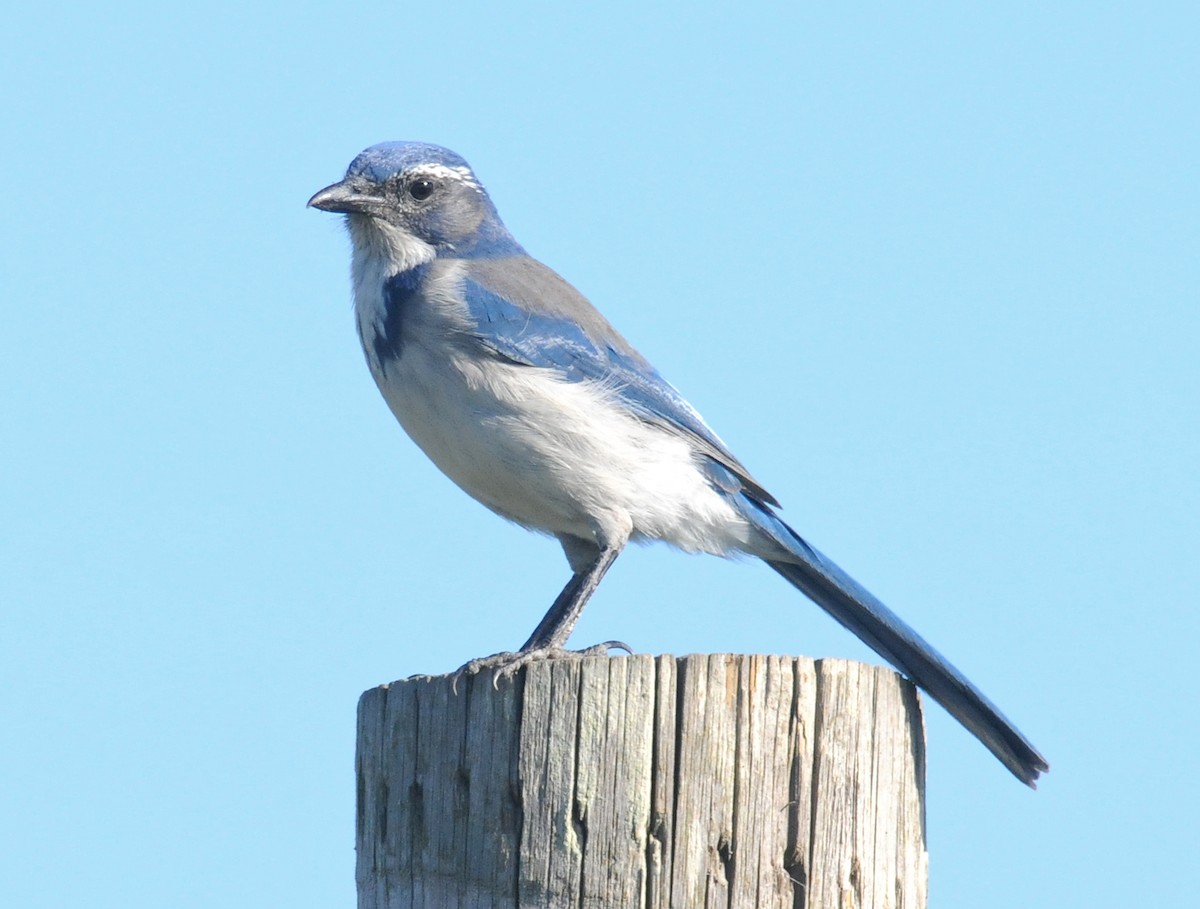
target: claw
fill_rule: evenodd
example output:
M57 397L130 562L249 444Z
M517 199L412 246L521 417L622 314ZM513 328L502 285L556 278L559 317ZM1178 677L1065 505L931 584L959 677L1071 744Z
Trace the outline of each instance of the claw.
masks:
M610 640L602 643L597 644L585 649L575 652L582 656L607 656L609 651L615 649L621 650L628 654L632 655L634 652L630 646L623 642L614 640Z
M510 678L520 669L534 662L557 659L578 659L597 656L607 656L610 650L618 649L630 654L634 652L626 643L618 641L607 641L581 650L570 650L554 647L547 647L515 652L502 652L486 657L474 659L461 666L453 675L452 689L456 694L458 680L463 676L475 675L485 670L494 670L493 687L498 690L500 680Z

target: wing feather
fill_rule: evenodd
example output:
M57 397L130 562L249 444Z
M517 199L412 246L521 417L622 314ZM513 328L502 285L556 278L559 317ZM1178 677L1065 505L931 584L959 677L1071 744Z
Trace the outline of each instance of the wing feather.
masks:
M549 268L526 256L471 261L465 269L463 289L477 339L499 356L523 365L554 370L568 380L596 382L608 387L633 415L685 438L711 460L735 476L747 494L768 505L778 505L775 499L762 487L677 390L664 379L652 365L625 340L577 290Z

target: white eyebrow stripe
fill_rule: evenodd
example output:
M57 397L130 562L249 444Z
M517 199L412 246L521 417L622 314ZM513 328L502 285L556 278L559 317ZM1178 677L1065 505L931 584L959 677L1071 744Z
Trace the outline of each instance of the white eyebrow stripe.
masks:
M468 167L459 166L455 167L433 163L415 165L408 170L409 174L428 176L434 178L456 180L474 189L478 192L482 192L482 188Z

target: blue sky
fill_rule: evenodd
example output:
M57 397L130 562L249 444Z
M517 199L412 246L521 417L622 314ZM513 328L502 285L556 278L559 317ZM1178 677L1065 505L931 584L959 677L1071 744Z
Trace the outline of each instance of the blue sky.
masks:
M749 3L655 10L622 3L380 6L366 14L335 4L75 5L11 12L0 66L3 170L0 495L0 893L19 907L352 906L354 704L364 688L521 644L567 576L557 545L504 524L440 477L394 423L368 377L350 319L347 242L336 218L303 207L362 147L387 138L438 141L469 158L520 242L578 286L689 398L784 507L788 520L883 598L971 676L1047 755L1053 769L1036 794L1024 788L935 705L928 705L930 891L935 905L1182 905L1177 879L1156 869L1188 867L1197 849L1197 591L1200 587L1200 255L1197 13L1186 4L869 4L816 10ZM875 658L764 567L648 549L623 554L585 613L574 642L624 638L642 652L773 652Z

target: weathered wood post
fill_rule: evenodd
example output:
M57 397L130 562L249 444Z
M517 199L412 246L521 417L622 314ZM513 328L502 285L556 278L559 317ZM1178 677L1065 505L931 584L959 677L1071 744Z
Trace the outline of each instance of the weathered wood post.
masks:
M924 830L924 733L916 690L892 671L840 660L718 654L683 658L635 656L538 663L494 687L491 673L459 680L456 693L450 677L412 679L370 690L360 700L358 731L357 883L360 909L492 907L507 909L701 909L705 907L803 909L924 909L927 863Z

